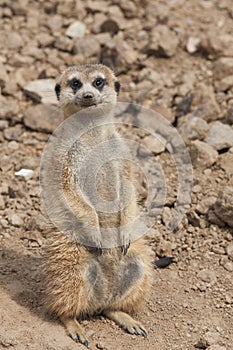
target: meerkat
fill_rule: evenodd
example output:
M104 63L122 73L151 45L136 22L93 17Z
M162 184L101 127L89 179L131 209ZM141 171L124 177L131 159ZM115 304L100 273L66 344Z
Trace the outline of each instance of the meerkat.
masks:
M82 158L85 153L96 147L98 143L111 140L120 149L124 149L124 142L117 132L114 124L106 125L102 127L94 122L99 118L108 119L120 89L120 84L112 70L102 64L89 64L71 67L63 72L57 81L55 89L59 104L67 118L72 115L79 119L79 112L84 113L84 117L90 118L94 125L71 148L67 153L62 166L62 188L72 213L80 224L75 227L71 236L57 231L50 234L45 249L46 284L47 290L46 304L49 310L57 315L65 327L69 336L75 341L88 346L88 340L84 329L79 322L84 316L102 315L112 320L129 333L146 337L147 333L143 325L130 316L138 311L149 291L151 286L152 264L151 251L142 237L133 241L131 233L121 229L137 215L137 196L132 189L130 200L127 206L113 212L102 210L94 203L90 193L81 193L76 180ZM113 161L107 163L97 179L97 187L105 201L113 200L124 195L124 189L119 181L122 177L133 183L133 174L129 161ZM76 240L76 236L85 238L87 243ZM105 243L111 241L109 246ZM87 228L83 224L88 223Z

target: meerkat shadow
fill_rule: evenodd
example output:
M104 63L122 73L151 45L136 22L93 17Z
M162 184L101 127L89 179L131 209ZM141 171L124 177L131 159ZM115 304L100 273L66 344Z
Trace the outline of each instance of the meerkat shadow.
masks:
M9 248L2 246L0 253L1 258L0 261L0 287L13 301L27 309L32 313L46 321L50 321L54 319L45 310L43 305L44 293L44 274L42 267L42 258L40 252L38 252L38 248L30 250L19 249L20 247Z

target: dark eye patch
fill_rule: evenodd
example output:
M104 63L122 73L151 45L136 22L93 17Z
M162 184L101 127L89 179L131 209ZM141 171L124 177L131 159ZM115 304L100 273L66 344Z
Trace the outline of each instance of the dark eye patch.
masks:
M106 80L102 78L98 78L94 80L92 84L96 89L101 90L104 86L106 84Z
M82 86L82 85L81 81L75 78L71 79L68 83L68 85L75 91L81 88Z

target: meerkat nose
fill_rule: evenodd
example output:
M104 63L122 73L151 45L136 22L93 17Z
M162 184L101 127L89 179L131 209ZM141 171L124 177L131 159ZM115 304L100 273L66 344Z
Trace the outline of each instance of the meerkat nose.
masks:
M91 92L87 92L83 93L83 96L81 96L85 99L92 99L94 96L95 95Z

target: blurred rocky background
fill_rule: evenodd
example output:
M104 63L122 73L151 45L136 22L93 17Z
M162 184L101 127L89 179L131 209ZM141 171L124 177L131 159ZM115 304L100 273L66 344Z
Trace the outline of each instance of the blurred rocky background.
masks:
M91 349L117 349L126 349L175 350L188 349L228 350L232 349L233 299L232 293L233 267L233 67L233 11L232 0L134 0L66 1L0 0L0 219L1 265L0 286L2 306L0 312L0 347L20 350L29 349L43 350L64 349L68 350L83 348L71 341L60 326L45 318L41 298L43 291L43 279L40 271L41 253L47 222L41 211L39 179L39 171L41 155L49 136L64 118L57 106L53 89L56 78L63 69L71 65L100 62L111 66L118 76L122 86L120 101L133 102L161 113L178 131L187 145L192 160L194 180L190 206L176 232L168 232L166 226L175 204L178 186L176 169L167 148L153 142L149 135L139 130L135 137L152 151L153 155L141 154L147 167L152 171L155 164L159 162L165 172L167 196L161 216L154 213L154 225L148 234L148 238L157 258L166 255L174 256L176 263L164 271L155 270L155 282L151 297L140 317L150 334L146 340L125 334L109 321L93 320L87 323L92 341ZM155 176L155 186L160 185Z

